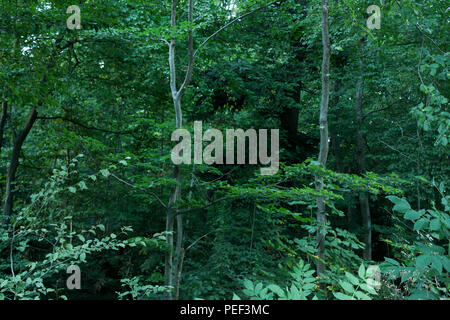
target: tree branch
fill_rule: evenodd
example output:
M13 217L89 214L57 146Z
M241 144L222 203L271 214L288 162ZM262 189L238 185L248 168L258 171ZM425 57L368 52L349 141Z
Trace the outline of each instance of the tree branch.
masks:
M223 197L216 200L212 201L205 205L201 207L195 207L186 209L178 210L176 211L175 215L182 214L184 214L195 210L199 210L207 208L219 202L232 199L235 198L237 198L237 196L226 196L228 197Z
M214 37L221 32L236 22L241 20L246 17L271 5L278 2L282 2L285 0L278 0L269 3L251 11L240 16L234 19L228 23L223 26L205 39L198 47L193 54L194 60L197 55L199 50L208 42Z
M115 174L111 173L110 174L111 176L120 182L133 188L136 188L152 196L165 208L167 208L167 205L154 193L143 188L139 187L136 186L116 176Z
M183 84L181 86L177 94L181 97L183 94L186 88L189 84L191 79L194 65L193 41L193 32L192 28L193 20L193 0L189 0L188 15L188 20L190 24L189 28L188 43L188 66Z
M103 132L107 133L118 134L118 135L123 134L132 134L132 131L117 131L105 129L89 126L84 124L78 120L62 116L51 116L49 117L37 117L38 120L61 120L69 122L86 129L89 130L94 130Z

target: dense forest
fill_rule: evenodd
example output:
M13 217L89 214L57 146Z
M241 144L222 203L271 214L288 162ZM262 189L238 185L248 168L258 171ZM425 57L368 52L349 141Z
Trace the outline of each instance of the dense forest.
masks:
M449 179L449 5L445 0L73 0L0 0L0 300L93 300L447 300L450 296L450 197L446 191Z

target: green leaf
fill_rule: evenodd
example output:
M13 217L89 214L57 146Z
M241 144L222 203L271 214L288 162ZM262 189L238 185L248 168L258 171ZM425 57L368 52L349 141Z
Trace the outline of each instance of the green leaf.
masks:
M360 288L369 293L375 295L377 294L376 290L372 287L367 285L368 284L361 284Z
M414 210L410 209L405 213L404 218L404 219L409 220L415 221L416 220L420 218L421 214Z
M361 300L372 300L371 297L362 292L359 291L355 293L355 296Z
M353 294L355 291L354 287L348 282L342 280L340 281L339 282L340 286L347 292Z
M396 205L393 208L394 211L397 211L401 213L405 213L406 211L411 209L410 205L406 199L395 197L397 196L388 196L387 198Z
M428 219L424 218L420 218L422 219L417 220L414 225L414 230L417 231L424 230L426 226L427 224L428 226Z
M358 278L351 274L352 273L346 272L345 275L350 282L354 285L359 285L359 281Z
M385 257L385 261L386 261L396 266L400 266L400 263L393 259Z
M443 265L441 261L441 256L431 256L432 267L437 270L440 275L442 274L443 266Z
M432 221L431 219L430 226L430 230L435 231L439 230L441 227L441 222L437 219L433 219Z
M245 279L244 282L244 286L251 291L254 291L254 286L252 282L253 281L251 281L247 279Z
M416 266L423 269L424 268L431 264L432 260L432 256L428 255L421 255L416 258Z
M443 255L441 263L442 261L443 266L447 272L450 272L450 258L444 256Z
M354 298L348 295L344 294L340 292L333 292L333 295L339 300L354 300Z
M364 264L361 264L360 268L359 266L358 274L360 278L364 279L365 273L365 269Z
M85 182L83 181L81 181L77 184L79 185L81 190L83 190L88 189Z
M108 177L110 174L109 170L107 169L104 169L100 170L101 174L105 177Z
M267 288L277 294L278 296L283 297L285 296L285 294L282 288L277 285L273 284L271 284L267 286Z

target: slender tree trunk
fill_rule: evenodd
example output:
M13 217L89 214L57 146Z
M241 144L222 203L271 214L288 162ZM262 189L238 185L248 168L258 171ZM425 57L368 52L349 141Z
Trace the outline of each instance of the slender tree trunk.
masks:
M349 196L347 208L347 222L348 230L352 232L353 232L354 228L354 223L355 209L353 205L351 200L353 200L353 196Z
M176 215L176 203L181 197L181 182L182 178L181 171L179 166L174 166L174 176L177 182L177 186L171 193L166 219L166 230L168 234L166 239L169 246L169 251L166 256L165 272L166 280L166 285L174 287L175 297L178 297L180 279L184 255L183 242L183 220L181 215ZM181 103L182 97L191 79L193 71L195 57L199 50L209 41L218 34L230 26L244 18L276 2L271 2L245 14L237 17L213 33L202 42L194 52L193 47L193 31L192 27L193 21L193 0L188 0L188 22L191 24L188 32L188 65L184 80L179 89L177 89L176 68L175 57L176 39L172 38L168 44L169 48L170 87L175 111L176 128L182 128L182 114ZM177 0L172 0L171 21L171 26L175 31L177 24L176 20L177 10ZM177 242L175 246L175 258L174 255L174 240L173 236L175 217L177 224ZM173 300L173 293L168 291L167 298Z
M2 108L0 111L0 158L1 160L2 155L2 151L4 134L4 130L6 123L8 103L6 100L2 100ZM0 195L3 195L4 190L4 186L3 181L0 181ZM3 95L3 99L5 99L5 98ZM1 224L1 220L0 218L0 222Z
M337 129L332 127L331 129L330 127L330 140L334 157L335 158L336 166L336 171L342 173L344 172L344 165L341 156L342 154L340 146L340 140L337 131ZM336 108L338 106L340 99L339 91L340 91L342 85L342 81L341 79L337 79L334 84L334 97L332 103L332 107Z
M177 244L175 254L176 258L176 267L177 265L176 272L174 282L174 289L175 295L174 299L177 300L179 299L179 295L181 280L182 269L183 265L185 252L184 245L183 236L184 238L183 231L183 226L182 215L178 215L177 218Z
M176 211L174 210L174 206L181 196L181 185L180 187L181 174L179 166L174 166L174 177L178 183L171 195L168 207L166 218L166 230L167 234L166 239L169 249L166 255L165 262L165 271L166 285L175 288L175 284L176 264L174 266L174 227L175 217ZM172 290L166 294L167 299L172 300L173 296ZM178 240L179 233L177 233L177 238Z
M362 131L363 121L363 79L362 60L361 63L360 73L356 85L357 89L355 107L355 111L357 123L357 133L356 131L357 139L358 161L359 174L363 175L366 171L365 138ZM359 195L359 201L364 232L363 239L365 246L363 257L366 259L371 260L372 256L372 235L371 216L369 204L369 196L367 192L361 192Z
M417 127L416 132L418 140L417 156L416 175L419 176L421 175L421 167L422 169L421 161L422 157L423 149L422 141L420 133L420 129L421 128ZM421 211L421 198L420 185L419 181L416 182L417 200L417 210Z
M330 132L330 140L336 164L336 172L340 172L340 173L344 172L344 168L341 156L340 141L340 140L336 132L336 131L331 129Z
M2 107L0 117L0 157L1 155L1 154L3 143L4 130L6 123L7 113L7 109L8 105L7 101L2 101Z
M177 185L171 193L170 199L166 216L166 232L168 233L166 239L170 250L166 253L165 268L166 285L171 287L175 290L168 292L166 296L171 301L174 297L173 292L175 292L175 299L177 299L179 294L179 287L181 275L181 269L183 261L183 237L183 220L181 215L176 215L176 202L181 199L181 185L182 177L181 170L179 165L175 165L173 171L173 177L177 180ZM191 27L188 34L188 65L184 81L179 89L177 89L176 68L175 59L176 39L172 38L169 44L170 87L175 112L176 128L182 128L183 124L181 101L183 95L186 88L189 84L192 74L194 62L193 41L193 32ZM177 10L177 0L172 0L171 23L172 28L176 28L177 24L176 20ZM188 0L188 20L192 25L193 19L193 0ZM174 230L175 218L177 225L177 233L176 242L174 246Z
M322 91L320 111L320 149L318 161L322 167L326 166L329 148L328 123L328 115L329 93L330 89L329 85L330 59L330 50L329 27L328 17L329 13L329 0L322 0L322 40L323 50L322 73ZM323 196L317 197L317 227L316 244L318 260L317 261L316 266L318 277L324 272L325 268L324 260L325 258L325 237L327 220L326 215L326 208L325 199ZM323 178L316 176L315 181L316 189L318 192L322 191L324 182Z
M23 128L16 137L14 141L13 149L6 179L6 183L5 202L3 212L3 219L6 226L12 211L13 197L13 193L12 189L16 174L19 163L19 158L22 147L24 142L35 122L37 118L37 112L35 107L33 107L29 114L29 115Z

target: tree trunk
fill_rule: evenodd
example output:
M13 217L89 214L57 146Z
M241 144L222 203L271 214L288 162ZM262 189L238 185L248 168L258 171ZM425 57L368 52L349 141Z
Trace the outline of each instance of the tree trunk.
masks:
M178 298L179 287L181 276L181 268L183 263L184 253L182 242L184 237L183 232L183 220L181 215L176 215L176 203L181 197L181 179L182 181L181 171L179 166L174 166L174 176L178 184L171 193L166 219L166 230L168 234L166 239L169 246L169 251L166 256L165 277L166 275L166 285L172 286L175 292L175 298ZM190 24L188 35L188 65L184 80L179 89L177 89L176 69L175 58L176 39L172 38L168 44L169 48L170 87L175 110L176 122L177 128L182 128L182 116L181 101L184 93L191 80L194 66L195 57L199 49L203 47L207 42L231 25L245 17L250 15L276 2L271 2L245 14L237 17L213 33L202 42L194 52L193 47L193 0L188 0L188 21ZM171 25L174 30L176 29L177 0L172 0L171 19ZM175 216L177 223L177 240L175 252L174 258L174 241L173 235ZM167 299L173 299L172 291L167 293Z
M361 66L360 74L356 85L357 89L355 107L355 111L357 123L357 133L356 131L357 138L358 166L360 175L363 175L366 171L365 141L364 135L362 131L363 119L363 105L362 101L363 95L363 89L362 60L360 64ZM361 192L359 195L359 201L363 227L363 242L365 243L365 247L363 257L366 259L371 260L372 256L372 234L371 217L369 203L369 196L367 192Z
M330 140L332 149L336 164L336 171L340 173L344 173L344 165L341 156L342 154L340 146L340 141L339 137L337 133L337 128L331 126L330 131ZM340 91L342 84L342 79L337 79L334 84L334 97L332 103L332 107L336 108L338 106L340 99L339 91Z
M322 73L322 91L320 111L320 149L318 161L322 167L326 166L329 148L328 135L328 115L329 93L330 51L329 26L328 20L329 8L329 0L322 0L322 40L323 50ZM326 208L325 199L322 195L317 198L317 226L316 245L318 258L316 265L317 275L319 276L324 272L325 268L324 260L325 258L325 245L324 247L327 220L326 215ZM316 190L321 193L323 187L323 178L316 176L315 180Z
M3 219L6 227L10 216L12 212L13 196L12 188L14 183L17 170L19 163L19 158L22 147L25 140L29 133L37 118L37 112L35 107L33 107L22 130L18 134L14 141L13 149L6 179L6 183L5 202L3 212Z
M7 114L7 101L2 101L2 106L0 118L0 157L1 155L1 154L3 143L4 127L5 129Z
M166 216L166 232L168 232L166 239L169 247L169 251L166 255L165 268L166 285L172 287L173 291L167 292L166 298L170 300L174 298L173 292L175 292L175 297L177 300L179 293L179 287L181 275L181 269L183 261L183 254L184 250L182 244L184 236L183 233L183 220L181 215L176 215L176 202L181 199L181 182L182 178L180 166L175 164L173 171L173 175L177 182L177 185L171 193L170 199ZM170 86L175 112L176 128L182 128L183 124L181 101L183 94L191 79L194 63L193 40L193 32L191 27L188 34L188 65L184 81L179 89L177 89L176 68L175 59L176 39L172 38L169 44L169 52ZM177 0L172 0L171 23L171 27L176 28ZM193 19L193 0L188 0L188 19L192 27ZM175 248L174 252L174 228L175 216L177 224L177 234Z

